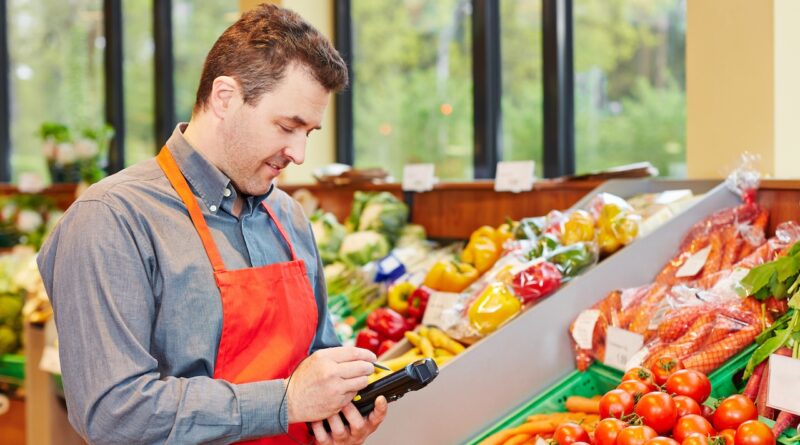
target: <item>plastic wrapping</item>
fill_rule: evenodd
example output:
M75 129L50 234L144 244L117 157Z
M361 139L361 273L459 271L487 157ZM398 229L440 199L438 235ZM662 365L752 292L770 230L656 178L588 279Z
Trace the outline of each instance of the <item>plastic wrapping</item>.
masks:
M760 156L746 152L741 155L741 161L740 166L731 173L726 179L725 183L728 188L742 197L744 203L751 203L755 202L755 194L760 185L760 173L757 167L760 160Z

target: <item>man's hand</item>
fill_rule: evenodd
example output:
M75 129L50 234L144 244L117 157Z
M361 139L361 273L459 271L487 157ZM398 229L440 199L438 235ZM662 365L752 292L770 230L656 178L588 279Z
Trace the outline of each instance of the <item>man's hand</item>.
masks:
M330 426L331 432L326 432L321 421L313 422L312 427L317 444L322 445L359 445L363 443L369 435L373 433L384 419L387 412L388 403L384 397L380 396L376 400L374 409L367 418L362 417L356 407L351 403L346 406L342 411L350 426L348 427L344 425L338 413L332 416L327 419Z
M337 347L317 351L302 362L294 373L287 390L289 423L312 422L332 417L338 417L338 413L349 405L359 390L368 385L368 376L374 372L373 362L377 359L373 353L365 349L350 347Z

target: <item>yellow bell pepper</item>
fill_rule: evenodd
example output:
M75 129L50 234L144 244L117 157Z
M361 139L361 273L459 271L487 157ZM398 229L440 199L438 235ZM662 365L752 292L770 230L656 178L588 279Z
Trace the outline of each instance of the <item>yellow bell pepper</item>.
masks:
M521 312L522 306L521 302L508 288L504 283L496 282L489 285L484 291L470 306L468 312L468 316L471 326L477 330L480 335L487 335Z
M582 210L577 210L571 213L564 225L564 229L562 237L562 242L566 245L571 245L580 242L588 242L593 240L595 236L595 220L589 212Z
M459 263L452 261L438 261L431 269L426 276L423 285L432 289L445 292L461 292L479 278L478 272L472 265L464 263Z
M514 231L516 227L517 223L513 221L509 220L510 221L499 226L495 232L495 243L501 251L506 241L514 238Z

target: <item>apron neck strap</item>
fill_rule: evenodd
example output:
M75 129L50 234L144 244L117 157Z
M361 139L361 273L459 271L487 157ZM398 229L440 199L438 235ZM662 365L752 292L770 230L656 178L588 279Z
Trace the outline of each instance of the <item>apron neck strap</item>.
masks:
M285 243L288 245L291 255L293 261L297 259L296 254L290 239L281 223L272 210L265 200L265 201L262 201L262 204L284 239Z
M189 185L180 170L168 148L164 146L156 158L157 162L164 172L167 178L182 200L186 207L193 224L199 235L205 250L215 272L224 271L225 267L198 203L191 190Z

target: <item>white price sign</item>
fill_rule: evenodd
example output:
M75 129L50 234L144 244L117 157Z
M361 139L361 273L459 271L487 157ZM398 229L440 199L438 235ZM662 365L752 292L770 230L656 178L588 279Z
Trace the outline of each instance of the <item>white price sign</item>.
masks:
M769 357L769 369L767 399L767 406L783 411L787 411L796 415L800 415L800 386L797 381L800 375L800 360L774 354Z
M644 341L643 336L617 327L609 326L607 331L606 340L606 350L604 363L608 366L624 371L628 363L633 356L642 349Z
M458 303L460 294L456 293L438 292L434 292L429 297L428 301L422 321L422 325L430 325L445 329L451 324L452 316L448 317L448 312L454 313L451 309Z
M693 254L677 272L675 276L679 278L696 276L705 265L711 250L711 245Z
M403 191L423 192L432 190L434 185L438 182L438 178L434 177L435 172L435 168L434 164L410 164L404 166L402 186Z
M535 172L535 161L502 161L497 163L494 187L495 191L501 192L504 191L517 193L532 190L535 180L534 172Z

